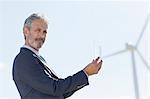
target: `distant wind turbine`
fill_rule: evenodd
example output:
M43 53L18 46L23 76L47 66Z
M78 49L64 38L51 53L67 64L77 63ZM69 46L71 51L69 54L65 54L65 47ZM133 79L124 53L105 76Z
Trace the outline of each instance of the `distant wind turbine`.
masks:
M137 52L137 53L140 57L141 59L148 71L150 71L150 67L148 63L144 58L141 53L138 49L139 44L144 34L146 27L147 27L150 16L150 12L148 16L149 17L147 17L144 25L142 29L139 37L135 45L133 45L126 43L126 48L117 52L111 54L106 56L103 56L102 59L103 59L117 55L121 54L128 51L131 53L132 64L133 72L133 79L134 83L135 95L136 99L140 99L139 90L138 80L136 67L135 56L135 52Z

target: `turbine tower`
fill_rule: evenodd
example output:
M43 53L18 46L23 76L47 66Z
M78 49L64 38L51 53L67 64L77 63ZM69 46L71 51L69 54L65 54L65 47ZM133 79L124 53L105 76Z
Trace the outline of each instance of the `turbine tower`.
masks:
M150 16L150 12L147 18L146 17L145 23L142 29L139 37L135 45L133 45L126 43L125 46L126 46L125 49L119 51L106 56L101 57L103 58L103 59L114 56L114 55L118 55L128 51L131 53L132 64L133 76L134 85L135 95L136 99L140 99L139 88L138 81L137 72L135 58L135 52L137 52L137 53L141 59L148 71L150 71L150 65L149 67L148 63L144 58L141 53L138 49L139 44L144 34L146 27L147 27Z

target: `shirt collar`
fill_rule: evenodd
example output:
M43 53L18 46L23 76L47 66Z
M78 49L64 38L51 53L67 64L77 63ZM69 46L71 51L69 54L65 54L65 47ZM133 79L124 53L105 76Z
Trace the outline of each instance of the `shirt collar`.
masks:
M39 55L39 52L33 48L27 45L23 45L23 48L26 48L30 50L36 54L37 55Z

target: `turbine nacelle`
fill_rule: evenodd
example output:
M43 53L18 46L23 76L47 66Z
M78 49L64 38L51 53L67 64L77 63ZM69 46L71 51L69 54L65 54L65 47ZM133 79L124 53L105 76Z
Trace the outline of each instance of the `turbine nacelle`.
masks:
M136 46L132 45L132 44L127 43L125 44L126 48L126 49L131 51L136 50Z

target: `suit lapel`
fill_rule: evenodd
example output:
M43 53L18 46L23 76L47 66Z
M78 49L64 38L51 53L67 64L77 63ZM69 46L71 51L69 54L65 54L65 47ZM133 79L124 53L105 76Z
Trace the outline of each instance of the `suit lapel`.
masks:
M42 63L46 73L50 75L53 79L57 80L58 78L55 73L51 72L53 71L49 69L47 64L43 57L42 56L38 56L34 54L32 55L37 58L38 58L38 60Z

